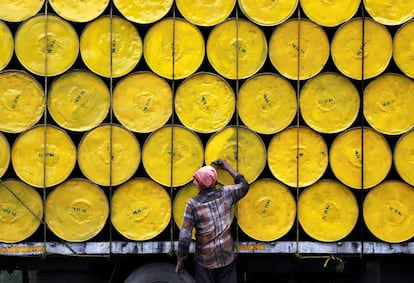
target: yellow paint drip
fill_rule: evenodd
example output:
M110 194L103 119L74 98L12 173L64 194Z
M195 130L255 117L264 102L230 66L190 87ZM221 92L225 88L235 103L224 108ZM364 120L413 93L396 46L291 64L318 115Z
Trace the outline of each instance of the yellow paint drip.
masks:
M336 133L347 129L356 119L359 112L360 102L359 92L354 85L348 78L336 73L322 73L306 82L300 93L300 108L302 116L308 126L317 131L323 133Z
M10 163L10 146L8 141L6 137L0 132L0 178L4 175L8 168Z
M61 184L51 191L47 198L45 208L45 220L52 232L60 238L66 241L75 242L80 242L88 240L94 237L101 231L105 224L109 211L109 204L104 192L96 185L86 180L80 179L71 179Z
M172 0L148 0L142 1L120 0L114 0L113 3L121 13L124 16L130 21L142 24L148 24L153 23L159 20L165 16L171 8L174 1Z
M393 160L394 158L394 164L398 173L403 180L412 186L414 186L414 131L412 130L405 134L400 137L394 149Z
M412 18L414 11L414 2L405 0L363 0L364 6L369 15L377 22L386 25L397 25L402 24Z
M19 133L28 129L39 121L44 111L45 105L45 99L43 89L39 82L35 80L32 76L25 72L21 71L4 71L0 73L0 126L0 130L9 133Z
M204 1L182 0L177 0L176 3L178 9L183 16L189 21L194 24L201 26L213 26L220 23L226 19L230 14L235 6L236 0L226 0Z
M0 40L2 43L0 47L0 71L4 69L9 63L13 55L14 49L14 39L12 34L6 23L2 21L0 21Z
M229 79L241 79L246 78L256 73L264 65L268 51L267 41L264 32L256 25L244 19L229 19L224 22L216 26L210 33L207 44L207 53L208 59L213 68L221 75Z
M274 180L266 179L259 179L251 184L248 192L246 196L238 202L238 224L243 231L252 238L261 241L273 241L279 239L288 233L293 226L296 215L296 203L294 197L287 187Z
M171 201L166 189L149 179L143 178L134 178L117 188L113 195L111 203L111 220L116 230L125 237L131 240L140 241L148 240L153 238L160 234L169 224L171 217Z
M16 140L13 145L11 154L13 167L17 175L24 181L30 185L39 188L44 187L50 187L58 184L64 181L71 173L76 163L76 149L69 135L63 130L57 127L49 125L39 125L21 134Z
M16 1L4 0L0 0L0 19L11 22L20 22L25 20L29 18L39 12L43 5L46 0L22 0Z
M328 242L338 241L346 237L354 228L358 219L359 210L357 201L352 191L342 184L334 180L322 180L305 189L300 195L298 206L298 217L300 225L309 236L319 241Z
M33 234L38 228L41 222L43 215L43 207L42 200L38 192L28 185L20 181L12 179L4 180L0 185L0 242L11 243L19 242L25 240Z
M139 142L133 134L126 129L116 124L102 124L84 135L78 147L78 164L83 174L90 180L99 185L105 186L112 185L118 185L128 180L135 172L139 165L141 157L141 150Z
M312 77L319 73L325 65L328 59L330 47L327 35L321 27L310 21L305 19L298 20L292 19L276 27L270 38L269 45L269 57L272 64L281 74L287 78L296 80L297 79L304 80Z
M323 137L309 128L301 126L302 127L290 127L279 133L274 136L268 146L268 164L272 173L278 180L291 187L303 187L311 185L320 179L327 169L328 163L328 149Z
M49 0L49 3L56 13L67 20L77 22L87 22L92 20L99 16L105 10L109 3L109 0L91 0L87 1L83 0L73 0L69 1L65 0Z
M204 159L204 149L200 139L195 133L188 129L178 125L174 126L167 125L161 128L151 134L147 139L143 147L143 154L142 159L144 167L149 176L155 181L165 186L171 186L175 187L184 185L192 180L194 172L202 166Z
M180 120L186 127L198 132L205 133L211 133L222 129L228 124L234 114L235 104L235 98L233 90L229 84L219 76L208 73L197 73L184 81L178 88L174 99L175 110Z
M205 164L211 164L213 160L222 159L227 160L232 167L237 169L240 173L244 175L248 183L251 183L257 179L262 172L266 164L266 149L261 137L254 132L244 127L229 126L211 136L206 145L205 154ZM234 180L228 172L218 168L218 182L222 184L230 184L234 183Z
M391 34L384 26L368 18L355 18L340 26L334 36L331 45L331 54L334 63L341 73L351 78L360 80L361 78L368 79L374 77L382 73L388 65L392 56L393 47ZM364 37L362 34L364 24Z
M109 110L110 98L109 90L105 83L101 78L90 72L85 70L73 70L62 75L53 82L49 91L48 100L48 108L49 112L58 125L66 129L74 131L84 131L89 130L101 123L107 115Z
M330 166L337 179L349 187L357 189L369 189L383 181L391 168L392 158L392 154L386 139L381 134L370 128L352 128L337 136L333 142L330 149ZM364 143L362 145L362 134ZM361 183L362 178L363 173L363 184Z
M51 15L37 15L22 23L19 27L15 35L15 51L18 59L25 68L36 75L45 76L53 76L61 74L70 68L76 60L79 52L79 41L78 36L73 26L68 22L57 16Z
M238 3L242 12L252 21L257 24L263 26L270 26L277 25L282 23L290 17L294 12L298 5L299 0L280 0L276 1L260 0L238 0Z
M107 16L101 16L88 24L82 32L80 40L80 51L82 59L89 69L99 75L106 77L119 77L124 75L133 70L140 60L142 56L142 40L136 27L128 21L118 16L111 17Z
M410 78L414 78L414 21L410 21L400 27L394 35L393 44L393 58L396 64L402 72Z
M297 107L296 94L294 89L288 80L278 75L269 73L262 73L250 78L243 84L239 90L237 105L239 115L244 124L249 128L259 133L266 134L273 134L282 130L288 126L293 120L296 114Z
M149 133L163 126L168 120L172 113L171 104L172 106L172 91L167 81L152 73L148 72L131 73L121 80L114 89L113 94L113 106L114 114L125 127L132 131L140 133Z
M414 236L414 191L412 187L402 182L395 180L388 180L371 189L368 193L363 204L363 211L364 221L368 228L376 237L382 241L393 243L397 243L406 241L410 239Z

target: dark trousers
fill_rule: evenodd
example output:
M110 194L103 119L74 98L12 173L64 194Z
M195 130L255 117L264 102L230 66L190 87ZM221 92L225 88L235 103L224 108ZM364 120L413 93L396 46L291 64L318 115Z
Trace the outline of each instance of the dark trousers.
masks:
M206 268L199 264L200 263L195 262L195 277L196 283L237 283L236 264L236 259L230 264L221 268L210 269Z

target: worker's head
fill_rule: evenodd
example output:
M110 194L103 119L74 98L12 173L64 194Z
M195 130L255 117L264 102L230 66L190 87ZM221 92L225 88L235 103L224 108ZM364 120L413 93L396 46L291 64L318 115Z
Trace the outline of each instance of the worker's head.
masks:
M203 190L203 189L215 187L217 180L217 173L214 167L210 166L205 166L197 170L193 176L194 177L193 182L197 187L199 190Z

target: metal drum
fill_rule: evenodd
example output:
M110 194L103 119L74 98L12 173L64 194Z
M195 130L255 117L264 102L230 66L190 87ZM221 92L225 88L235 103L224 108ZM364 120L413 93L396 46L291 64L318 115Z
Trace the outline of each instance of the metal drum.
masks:
M406 182L412 186L414 186L414 130L412 130L401 136L396 144L394 149L393 156L394 165L400 177Z
M102 14L109 4L109 0L94 0L90 1L78 0L73 0L69 1L65 0L48 0L51 6L56 13L67 20L75 22L87 22L92 20Z
M181 0L175 0L178 9L183 16L190 22L199 26L213 26L218 24L225 20L230 14L232 12L236 2L236 0L227 0L205 1Z
M10 146L8 141L4 134L0 132L0 178L4 175L8 168L10 163Z
M414 20L412 20L403 25L398 29L394 35L393 42L393 57L394 61L400 70L407 76L414 79L414 56L412 56L414 49Z
M397 25L402 24L412 18L414 9L414 2L401 0L392 2L392 6L391 7L387 1L367 0L363 0L364 6L369 15L376 21L382 24L387 25Z
M238 3L241 10L251 21L259 25L264 26L272 26L277 25L282 23L286 20L293 14L296 9L298 5L299 0L266 1L268 0L238 0Z
M153 23L159 20L165 16L170 10L174 1L172 0L148 0L142 1L120 0L114 0L113 2L115 6L125 18L126 18L130 21L141 24L148 24Z
M4 69L9 63L10 62L13 55L14 49L14 39L12 34L9 28L5 22L1 21L0 22L0 40L2 43L0 47L0 71Z
M46 0L27 0L11 1L5 0L7 1L1 1L0 19L11 22L20 22L25 20L33 16L39 12L44 4Z

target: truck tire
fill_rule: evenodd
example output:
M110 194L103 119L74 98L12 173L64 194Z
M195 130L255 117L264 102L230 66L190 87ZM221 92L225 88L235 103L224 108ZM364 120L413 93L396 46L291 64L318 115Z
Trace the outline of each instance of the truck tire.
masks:
M172 264L159 262L160 263L152 263L144 265L134 270L127 278L124 283L182 283L197 283L190 274L184 270L182 272L178 273L175 272L175 265Z

